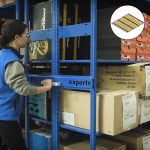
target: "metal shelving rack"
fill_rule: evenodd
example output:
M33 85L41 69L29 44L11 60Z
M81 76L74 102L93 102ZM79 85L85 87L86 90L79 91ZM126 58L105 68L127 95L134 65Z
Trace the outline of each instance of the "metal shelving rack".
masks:
M91 0L91 13L90 22L85 23L66 26L59 26L59 0L52 0L52 10L51 15L52 13L51 21L52 19L52 24L51 28L45 30L31 31L30 34L31 41L51 39L52 43L52 55L51 60L37 61L28 62L27 54L25 63L51 63L52 68L52 72L50 76L46 75L27 74L29 79L32 83L40 83L41 80L46 79L51 79L55 82L61 83L60 87L53 87L52 94L52 107L51 105L52 113L52 119L51 123L41 119L33 118L31 119L48 124L51 124L52 128L52 150L59 150L59 128L63 128L74 131L86 134L90 136L90 150L96 150L96 136L101 135L101 133L96 133L96 73L97 63L135 63L136 61L131 62L127 61L111 60L97 60L97 0ZM60 114L59 113L60 108L59 107L60 102L59 99L60 88L71 89L82 90L86 90L91 93L90 110L90 130L87 130L75 127L69 125L61 124L59 121ZM78 37L76 36L90 36L90 60L59 60L59 40L62 38ZM59 75L59 65L62 63L90 63L90 76L71 76ZM26 23L28 20L28 15L29 1L25 0L25 17ZM26 107L26 133L27 145L28 143L28 107ZM81 83L85 81L89 82L91 84L85 85L77 85L68 83L70 80L75 82L77 81ZM26 106L28 106L28 102L26 102Z
M97 30L97 0L91 0L91 16L90 22L75 25L65 26L59 26L59 0L52 0L52 24L51 28L44 30L38 31L34 31L30 32L31 41L40 40L44 40L51 39L52 43L52 59L47 61L32 61L38 63L42 62L47 63L51 63L52 67L52 72L50 76L28 74L28 72L26 72L30 81L34 83L40 83L41 80L46 79L51 79L55 82L61 83L61 86L53 87L52 94L52 107L51 105L52 113L52 123L36 118L31 119L48 124L52 124L52 150L59 150L59 127L74 131L86 134L90 136L90 149L95 150L96 146L96 136L101 134L96 132L96 77L96 73L97 63L136 63L136 61L130 61L108 60L97 60ZM81 90L88 90L91 94L91 109L90 113L91 119L90 126L90 130L87 130L63 124L60 124L59 119L60 116L59 111L60 110L59 105L59 98L60 88L72 89ZM79 61L71 60L59 60L59 40L62 38L81 36L86 36L90 36L90 60L77 60ZM90 63L90 76L69 76L59 75L59 65L62 63ZM28 100L28 96L25 101L26 105L25 117L26 139L26 143L28 147L29 141L29 127ZM29 0L24 0L24 20L27 25L29 21ZM0 9L0 10L8 7L12 7L16 6L16 19L20 19L20 0L16 0L16 4L12 4ZM68 83L70 80L75 82L77 81L81 83L85 81L89 82L91 84L85 85L77 85ZM33 62L28 62L28 56L25 52L25 64Z
M97 7L97 1L95 0L91 0L91 22L81 24L66 26L59 26L59 0L53 0L51 4L52 12L52 18L51 16L52 23L51 28L45 30L31 31L30 34L31 41L51 39L52 43L52 57L51 61L48 61L48 63L51 63L52 68L51 72L51 76L45 76L29 74L28 75L29 81L37 83L41 81L41 80L49 78L53 80L53 82L57 82L61 83L61 87L53 87L52 94L52 107L51 105L52 113L52 119L51 123L52 127L52 149L55 150L59 150L59 127L79 132L90 135L90 148L91 150L95 150L96 132L96 110L95 112L96 104L96 67L97 63L96 56L96 52L97 48L96 43L96 37ZM90 131L83 129L78 128L63 124L60 124L59 119L60 116L59 111L60 110L59 105L59 98L60 88L72 89L81 90L88 90L91 94L91 129ZM88 34L91 38L90 42L91 48L90 46L91 51L90 56L91 59L86 61L85 60L77 61L81 63L83 62L84 64L85 62L90 63L91 73L90 71L90 76L67 76L59 75L59 67L60 63L64 62L67 63L76 63L76 61L60 61L59 58L59 40L62 38L81 36L87 36ZM26 138L28 139L28 109L26 106L26 134ZM82 82L86 81L90 84L87 85L80 85L70 84L69 82L70 80L75 82L79 82L84 83ZM25 0L25 7L29 7L29 1ZM26 57L26 61L24 62L28 63L27 54ZM28 17L27 13L25 16L26 21ZM25 8L26 11L29 11L28 8ZM29 105L26 101L26 105L27 107ZM27 139L27 144L28 144L28 140ZM41 121L43 120L38 120Z

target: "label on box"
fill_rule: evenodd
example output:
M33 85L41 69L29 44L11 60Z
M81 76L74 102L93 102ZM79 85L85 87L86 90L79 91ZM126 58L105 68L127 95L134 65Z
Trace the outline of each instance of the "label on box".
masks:
M150 66L145 66L146 76L146 96L150 96Z
M143 137L142 141L143 139L143 150L150 150L150 135Z
M73 113L62 112L62 122L65 124L71 125L75 125L75 117Z
M129 127L136 123L137 111L137 106L136 95L132 93L131 94L127 94L123 96L122 95L123 110L123 129L126 130L131 128Z
M150 121L150 100L145 100L147 101L142 101L141 104L141 114L140 123L144 123Z

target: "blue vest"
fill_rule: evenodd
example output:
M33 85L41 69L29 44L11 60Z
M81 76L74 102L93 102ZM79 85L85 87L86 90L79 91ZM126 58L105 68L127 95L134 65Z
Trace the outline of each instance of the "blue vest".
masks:
M21 110L22 102L22 100L17 93L6 84L5 79L5 69L8 63L15 61L20 61L20 59L15 52L16 51L9 48L5 48L5 49L0 50L0 120L18 120L19 114Z

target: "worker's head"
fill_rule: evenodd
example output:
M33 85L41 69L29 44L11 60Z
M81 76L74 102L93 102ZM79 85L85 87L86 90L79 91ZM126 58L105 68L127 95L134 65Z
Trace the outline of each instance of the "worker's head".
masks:
M9 20L5 22L2 26L1 31L1 35L2 33L0 40L0 48L8 46L13 45L18 48L22 48L26 46L28 41L29 41L29 35L27 26L21 21L17 20Z

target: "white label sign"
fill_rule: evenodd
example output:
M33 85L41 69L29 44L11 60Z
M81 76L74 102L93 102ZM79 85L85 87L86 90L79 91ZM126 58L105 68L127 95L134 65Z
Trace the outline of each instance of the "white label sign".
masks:
M148 136L143 137L143 150L150 150L150 135Z
M128 94L127 94L123 96L122 95L123 110L123 129L125 130L130 129L130 126L136 123L137 111L137 102L135 92L134 94L132 93Z
M145 66L146 76L146 96L150 96L150 66Z
M75 117L73 113L62 112L62 120L64 124L73 125L75 125Z
M142 101L141 104L141 114L140 123L144 123L150 121L150 100L145 100L147 101Z

